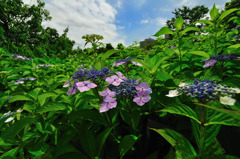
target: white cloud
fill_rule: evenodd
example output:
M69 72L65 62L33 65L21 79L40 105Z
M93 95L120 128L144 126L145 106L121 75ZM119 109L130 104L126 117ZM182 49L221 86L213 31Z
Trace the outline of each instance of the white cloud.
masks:
M175 5L179 7L183 6L187 6L192 7L197 6L197 0L181 0L181 2L179 3L175 3L178 5Z
M162 27L167 25L166 24L167 19L165 18L159 17L154 20L154 21L158 27Z
M145 24L149 22L149 20L147 19L145 20L141 20L140 22L141 24Z
M61 35L66 27L69 27L68 37L72 40L75 40L77 46L83 47L85 42L81 37L86 34L101 34L104 38L103 43L112 43L115 47L119 43L123 43L125 46L125 41L126 37L121 36L117 31L118 27L114 24L115 22L115 17L117 13L116 9L111 6L106 0L53 0L49 1L46 1L45 8L50 12L50 16L52 16L52 20L43 23L44 27L48 26L57 29ZM27 1L33 1L31 0L24 0Z

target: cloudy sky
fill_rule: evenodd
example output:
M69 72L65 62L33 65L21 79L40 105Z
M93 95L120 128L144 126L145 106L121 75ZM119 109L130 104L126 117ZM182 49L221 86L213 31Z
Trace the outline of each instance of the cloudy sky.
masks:
M171 13L176 8L180 8L183 6L194 7L198 5L206 5L210 10L215 2L217 8L223 9L226 2L231 0L40 0L45 2L45 7L50 13L52 20L42 23L45 27L49 26L58 30L61 35L64 29L68 27L69 28L68 37L76 42L75 47L80 46L82 49L85 41L80 38L86 34L98 34L103 35L104 38L103 43L112 43L113 47L120 43L124 44L124 46L128 46L132 44L136 41L138 42L151 37L162 27L166 25L166 21L171 19L174 15ZM36 3L36 0L22 0L28 4L32 4Z

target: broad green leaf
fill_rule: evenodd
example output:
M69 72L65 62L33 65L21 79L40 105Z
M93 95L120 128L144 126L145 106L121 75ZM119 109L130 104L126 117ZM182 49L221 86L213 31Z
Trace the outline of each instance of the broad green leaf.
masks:
M189 107L183 104L182 104L178 103L180 104L169 105L163 109L159 111L162 112L166 112L174 114L176 114L188 117L196 121L196 122L200 124L201 123L198 119L197 114Z
M80 138L81 142L80 143L83 149L90 158L94 158L97 154L96 153L96 143L95 134L91 131L93 130L86 129L83 131L81 131Z
M218 14L219 10L219 9L216 8L215 3L213 7L210 11L210 15L212 20L215 21L217 19L219 12Z
M39 114L53 111L65 110L66 108L66 106L62 104L58 103L54 104L56 103L47 103L47 104L43 106L37 110L37 113L41 113Z
M167 27L162 27L154 36L158 37L162 35L169 34L173 34L173 31L171 30Z
M103 131L99 134L97 135L96 142L97 154L100 156L104 143L105 145L106 140L111 132L113 128L109 128Z
M174 24L174 25L176 29L177 31L178 29L178 31L182 29L182 26L184 21L180 15L176 20Z
M240 44L234 44L236 45L232 45L227 48L236 48L234 49L240 48Z
M23 95L15 95L17 96L13 96L9 101L9 103L11 103L17 101L32 101L32 99Z
M151 71L150 72L151 66L146 62L148 61L144 62L143 61L136 59L134 59L130 61L132 61L137 62L143 65L141 66L144 68L150 73Z
M6 152L2 155L1 156L0 158L3 159L16 159L16 157L15 157L18 151L19 151L19 147L15 147L15 148L10 150Z
M169 79L173 79L173 77L167 73L165 72L157 72L156 79L161 81L165 81Z
M210 58L209 54L205 53L207 52L201 51L191 51L189 52L185 52L187 53L196 55L206 57L207 59Z
M80 110L71 114L70 113L70 118L75 120L78 119L84 119L89 120L95 123L103 125L105 125L106 127L107 123L107 122L102 115L101 113L94 109L88 110L90 109L83 109L81 110Z
M40 106L44 105L44 103L45 103L47 98L50 97L54 97L55 96L56 98L57 95L53 93L45 93L40 95L39 94L38 99Z
M0 98L0 109L1 107L6 101L10 96L4 96Z
M183 136L177 132L174 131L169 129L157 129L151 128L149 129L153 130L158 133L164 138L175 148L176 154L176 159L192 159L196 157L197 155L197 154L194 148L188 140Z
M150 73L152 74L156 74L155 73L162 62L163 62L170 57L166 56L161 58L158 60L158 61L153 67Z
M219 112L223 113L232 117L236 119L236 120L240 120L240 111L234 111L225 109L212 106L206 105L207 104L198 103L194 103L194 104L206 107L212 109L213 109Z
M12 142L16 142L15 141L14 139L17 134L24 128L28 125L33 123L36 120L34 116L30 116L32 117L27 117L20 120L16 122L10 127L7 129L2 133L2 137L4 141Z
M70 144L65 144L67 145L57 145L57 146L54 150L54 158L56 159L60 157L58 156L61 156L65 154L70 153L79 152L74 146Z
M223 12L220 16L217 21L217 23L220 23L222 19L223 19L227 16L233 12L237 11L239 9L236 8L232 8L234 9L230 9Z
M215 24L209 20L200 20L198 21L193 22L196 23L203 23L211 25Z
M102 64L101 61L97 61L94 66L95 69L100 70L102 68Z
M39 94L42 90L42 88L35 88L34 90L27 94L30 96L36 100L37 100L37 98Z
M119 149L120 153L120 158L122 159L125 154L131 149L138 139L140 137L138 137L134 135L127 135L125 136L124 136L120 143L119 147L120 151Z
M108 50L107 52L103 54L102 59L103 60L105 61L107 59L112 55L116 53L118 51L114 50Z
M181 30L180 34L183 35L188 32L191 31L200 31L198 32L202 31L198 28L196 27L189 27L185 28L182 32Z

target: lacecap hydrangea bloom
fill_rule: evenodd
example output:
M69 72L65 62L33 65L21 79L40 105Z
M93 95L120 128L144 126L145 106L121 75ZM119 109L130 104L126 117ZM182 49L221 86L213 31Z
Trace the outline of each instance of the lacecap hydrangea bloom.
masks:
M143 66L141 64L133 61L129 61L132 59L134 59L134 57L129 57L125 58L125 59L114 62L112 66L118 66L124 64L133 64L139 66Z
M230 105L234 105L234 104L236 100L234 99L233 98L235 94L240 93L240 89L239 88L235 88L229 87L225 85L217 84L213 81L208 80L198 81L200 80L196 80L192 83L181 83L179 84L179 88L175 90L170 90L168 95L165 96L171 97L180 96L178 95L185 94L193 98L197 98L200 102L204 103L209 101L212 100L219 99L222 104Z
M107 78L106 81L110 84L106 85L108 86L108 88L99 94L102 96L103 96L103 101L101 105L100 110L101 114L103 112L109 111L108 110L116 107L117 105L117 103L116 98L112 98L116 96L129 97L133 97L133 101L140 106L141 106L148 102L151 98L150 94L153 92L146 82L141 83L139 80L133 79L129 79L123 76L123 74L119 72L117 72L118 78L114 74L114 78L110 76L111 80ZM113 81L113 80L117 81L115 84Z
M240 57L236 56L238 55L232 54L228 54L230 55L220 55L212 56L208 59L202 61L205 61L205 63L203 67L206 68L212 66L218 61L228 61L233 60L240 59Z
M81 91L79 92L84 92L89 90L92 88L98 87L96 86L98 85L93 82L96 82L98 80L104 80L110 75L114 73L107 68L103 68L100 70L94 69L88 70L84 68L81 68L76 70L78 71L73 75L72 79L67 81L64 85L63 87L67 87L71 86L73 87L70 87L67 93L67 95L76 94L77 90ZM72 83L72 81L74 81L73 86Z

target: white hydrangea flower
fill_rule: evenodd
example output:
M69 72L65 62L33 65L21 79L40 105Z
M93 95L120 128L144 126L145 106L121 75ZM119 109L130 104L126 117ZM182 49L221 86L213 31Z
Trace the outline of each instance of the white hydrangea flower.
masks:
M183 87L187 84L185 83L181 83L177 86L182 87Z
M240 89L238 88L233 88L231 89L237 92L235 93L240 93Z
M13 120L15 118L11 117L9 118L4 122L7 123Z
M169 94L168 94L165 96L172 97L179 96L180 95L178 90L171 90L170 89Z
M236 100L228 96L227 96L222 97L221 95L220 99L220 103L227 105L234 105L234 104Z

